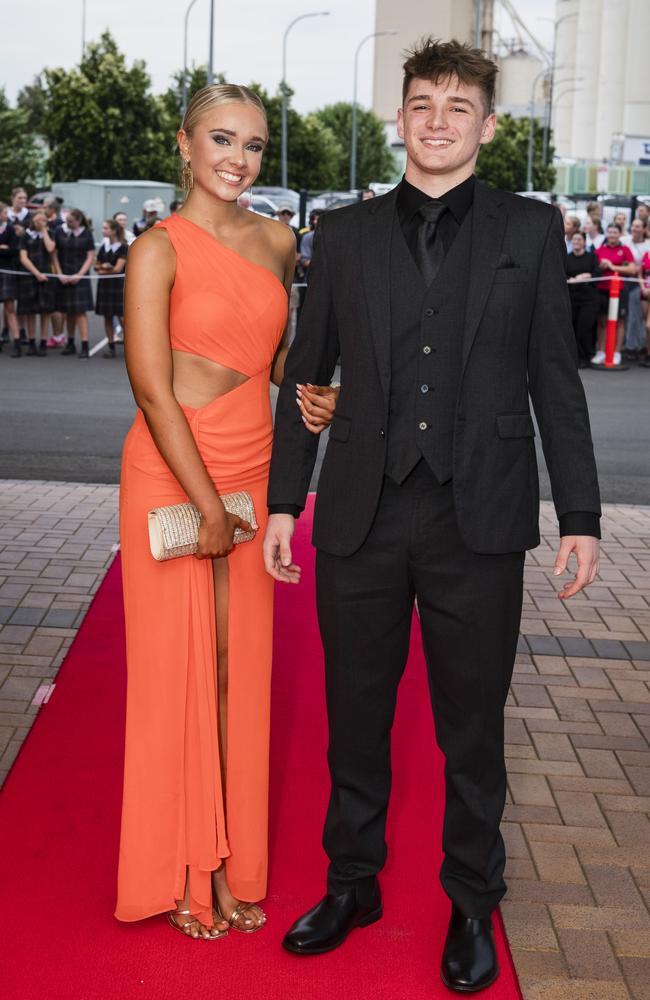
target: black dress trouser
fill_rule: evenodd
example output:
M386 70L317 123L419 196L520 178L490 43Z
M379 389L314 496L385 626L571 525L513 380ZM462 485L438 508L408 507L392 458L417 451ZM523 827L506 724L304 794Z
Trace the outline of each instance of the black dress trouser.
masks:
M350 557L336 557L318 550L316 575L319 623L325 653L331 790L323 841L330 862L327 891L337 894L355 885L363 893L386 860L385 823L391 784L390 739L398 686L407 660L414 598L418 605L438 744L445 757L446 802L443 835L444 858L440 875L444 890L467 916L481 917L492 911L504 894L505 849L499 829L506 794L503 713L514 663L522 607L524 552L494 555L478 555L467 548L458 533L451 482L440 486L423 460L401 486L386 477L375 522L363 546Z

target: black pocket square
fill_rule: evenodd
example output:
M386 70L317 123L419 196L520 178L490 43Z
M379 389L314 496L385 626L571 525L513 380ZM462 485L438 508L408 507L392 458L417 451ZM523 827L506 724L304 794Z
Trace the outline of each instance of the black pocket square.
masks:
M501 254L497 265L497 269L506 268L513 268L517 267L517 266L509 254Z

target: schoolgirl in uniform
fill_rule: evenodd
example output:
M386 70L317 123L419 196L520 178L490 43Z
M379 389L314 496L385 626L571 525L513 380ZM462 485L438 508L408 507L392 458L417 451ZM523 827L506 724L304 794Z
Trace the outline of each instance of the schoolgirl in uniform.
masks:
M14 227L17 236L21 236L23 231L32 224L32 217L27 205L27 195L25 189L21 187L16 187L12 190L11 197L11 206L8 210L8 220Z
M110 359L115 357L115 346L113 318L117 317L123 326L124 300L124 277L112 277L112 278L98 281L95 312L104 317L105 330L108 344L103 356ZM123 275L128 249L124 229L115 219L106 219L103 225L103 241L96 255L95 270L99 275Z
M27 206L27 194L24 188L20 187L14 187L11 193L11 206L8 210L8 221L13 227L19 241L27 228L32 225L32 216ZM25 342L27 338L26 329L26 316L20 312L20 308L18 308L18 322L21 341Z
M18 240L13 227L8 218L8 206L0 201L0 301L4 307L5 323L10 332L12 343L11 357L21 357L21 352L19 328L15 307L15 300L17 296L17 275L8 272L15 272L18 267Z
M55 251L55 244L48 230L46 213L40 209L32 215L31 226L26 228L19 240L19 256L21 267L29 273L18 278L18 297L17 312L26 317L28 336L28 355L46 356L47 333L50 317L55 308L56 292L55 279L46 277L52 270L52 255ZM40 314L40 341L37 349L36 343L36 316Z
M67 329L67 343L61 354L66 355L73 355L77 353L75 342L75 328L78 327L81 341L79 357L87 359L89 355L88 344L88 321L86 313L93 309L94 303L89 279L85 277L93 264L95 253L93 236L85 216L79 209L70 209L67 214L66 223L56 229L55 236L56 253L58 264L58 285L56 291L56 309L66 315Z
M47 217L48 231L52 239L54 240L57 229L64 224L64 220L61 214L61 209L63 202L61 198L57 197L53 197L44 202L44 210ZM51 315L50 319L52 330L46 346L49 348L54 348L63 346L67 335L63 332L64 320L63 314L56 309Z

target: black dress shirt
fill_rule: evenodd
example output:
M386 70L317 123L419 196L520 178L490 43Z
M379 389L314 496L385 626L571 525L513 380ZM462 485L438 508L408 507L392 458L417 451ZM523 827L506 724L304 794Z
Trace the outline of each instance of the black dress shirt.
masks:
M440 219L437 231L442 239L445 254L448 250L473 202L476 176L472 175L466 180L441 196L438 200L446 205L448 209ZM397 209L399 221L408 247L415 260L418 231L423 220L419 213L420 208L428 202L435 200L403 178L401 182L397 198Z
M451 245L466 215L473 203L476 179L474 174L448 191L437 200L444 202L449 210L442 216L438 225L444 248L446 253ZM406 242L415 259L418 230L423 218L418 214L421 206L431 200L436 200L410 183L403 176L397 198L397 208L398 216ZM569 512L559 516L559 532L561 536L570 535L589 535L600 539L600 520L597 514L590 512ZM269 513L288 513L297 518L301 514L301 509L293 505L276 504L269 507Z

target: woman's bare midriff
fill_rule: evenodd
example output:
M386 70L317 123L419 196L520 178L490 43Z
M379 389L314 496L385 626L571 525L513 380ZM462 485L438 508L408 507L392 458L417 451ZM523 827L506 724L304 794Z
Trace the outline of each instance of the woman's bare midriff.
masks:
M249 379L247 375L221 365L206 358L181 351L172 350L173 366L173 392L176 399L180 404L195 408L206 406L217 398L237 388Z

